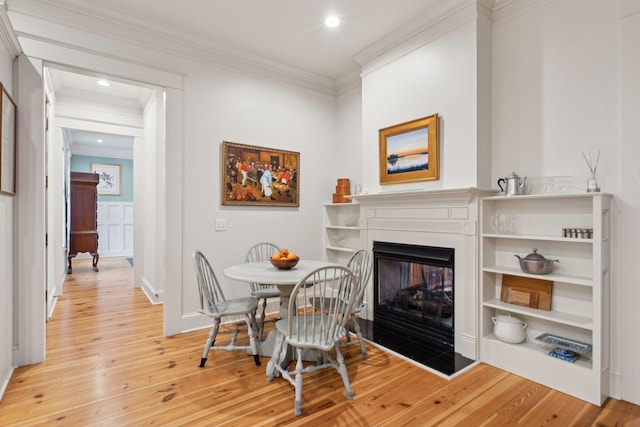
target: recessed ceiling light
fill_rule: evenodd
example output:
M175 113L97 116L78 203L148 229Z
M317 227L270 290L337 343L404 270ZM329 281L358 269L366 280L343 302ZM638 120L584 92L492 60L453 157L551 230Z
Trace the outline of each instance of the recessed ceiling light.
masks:
M107 80L101 79L97 81L97 84L101 86L108 87L110 86L110 84Z
M329 27L337 27L340 23L340 19L336 16L328 16L325 21L325 25Z
M98 144L99 143L103 143L103 140L101 139L97 139Z

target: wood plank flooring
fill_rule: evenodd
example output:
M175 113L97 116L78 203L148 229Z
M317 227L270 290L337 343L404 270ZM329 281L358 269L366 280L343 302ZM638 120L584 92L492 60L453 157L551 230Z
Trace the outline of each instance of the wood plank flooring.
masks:
M59 300L53 316L47 324L47 356L45 362L16 369L0 405L0 426L289 426L640 426L640 407L612 398L601 408L481 363L450 382L368 344L369 359L363 360L356 345L344 351L355 399L347 401L339 375L333 370L320 371L304 377L303 416L295 417L293 408L294 390L285 380L278 378L268 384L265 379L266 357L261 367L256 367L251 357L242 352L211 352L205 368L198 367L208 329L166 338L162 333L162 305L151 305L141 291L132 287L133 271L125 258L102 258L99 273L93 273L89 260L74 260L74 273L67 277L64 294ZM225 334L217 341L222 343L230 337Z

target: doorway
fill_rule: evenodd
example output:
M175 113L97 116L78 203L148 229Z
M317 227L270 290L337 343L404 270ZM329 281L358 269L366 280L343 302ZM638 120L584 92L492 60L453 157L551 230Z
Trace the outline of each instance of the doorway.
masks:
M99 251L101 257L122 256L133 258L141 255L141 261L136 263L136 286L140 286L145 276L144 265L145 251L144 238L146 233L136 231L134 216L137 195L144 202L144 192L135 191L137 178L145 176L135 171L148 169L145 164L157 161L156 156L146 157L146 146L157 144L158 140L150 140L149 135L158 135L156 116L148 112L162 94L161 89L93 73L53 65L44 67L45 87L51 105L46 140L47 153L46 168L48 185L46 189L47 209L47 228L48 244L46 250L47 318L53 313L56 298L62 294L67 264L70 202L69 175L71 171L92 172L96 165L109 165L118 171L117 188L104 194L98 193L98 217Z

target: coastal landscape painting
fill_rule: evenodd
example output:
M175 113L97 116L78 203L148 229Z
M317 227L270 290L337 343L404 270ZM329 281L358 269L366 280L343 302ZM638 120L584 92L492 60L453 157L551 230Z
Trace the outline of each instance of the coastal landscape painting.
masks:
M385 128L379 130L380 160L380 184L389 184L433 180L438 180L438 114L433 115Z

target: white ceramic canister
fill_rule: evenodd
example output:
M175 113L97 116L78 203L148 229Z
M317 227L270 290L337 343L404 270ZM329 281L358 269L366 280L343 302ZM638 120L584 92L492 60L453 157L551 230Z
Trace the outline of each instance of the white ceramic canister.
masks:
M514 344L523 342L526 338L525 331L527 323L516 317L512 317L509 313L509 315L499 315L491 318L494 324L494 335L501 341Z

